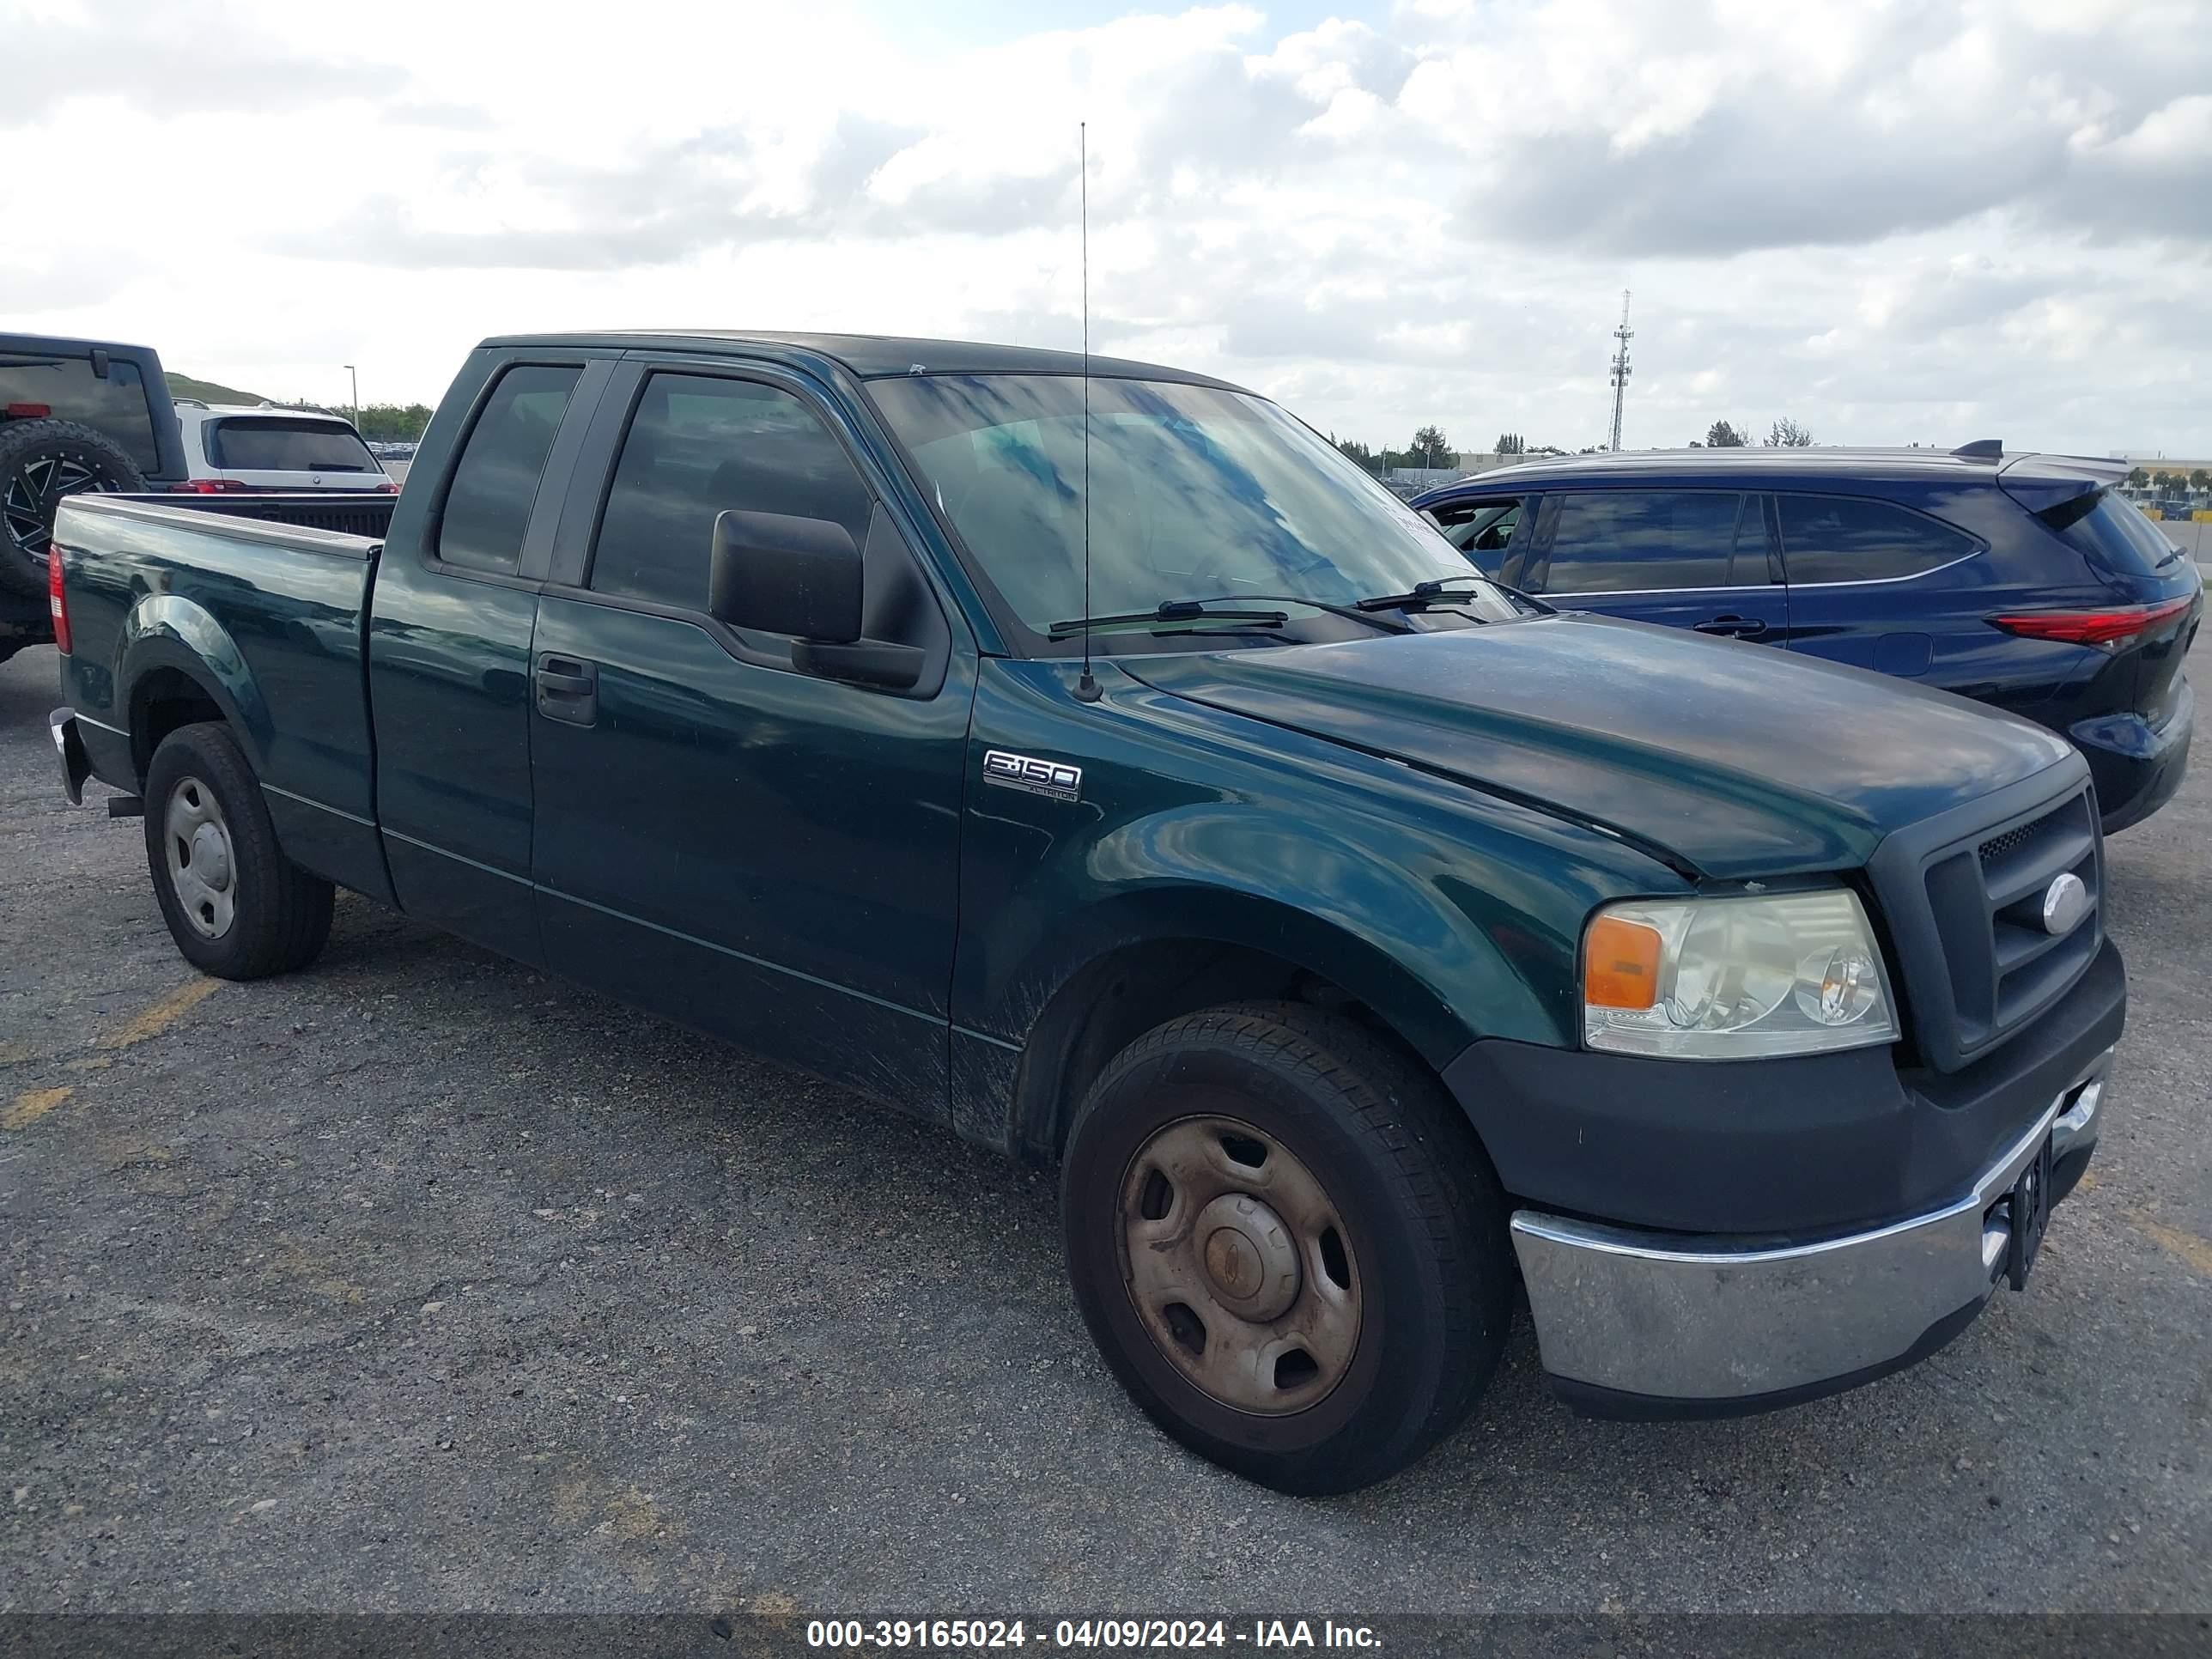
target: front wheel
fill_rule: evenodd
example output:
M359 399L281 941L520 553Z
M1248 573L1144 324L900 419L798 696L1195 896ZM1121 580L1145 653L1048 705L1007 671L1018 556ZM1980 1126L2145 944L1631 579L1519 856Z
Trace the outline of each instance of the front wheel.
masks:
M1062 1176L1064 1241L1079 1305L1109 1364L1140 1407L1172 1436L1203 1456L1279 1490L1313 1494L1352 1490L1386 1477L1417 1457L1459 1423L1496 1368L1509 1320L1510 1272L1504 1202L1487 1160L1466 1121L1426 1070L1351 1022L1297 1004L1218 1008L1171 1021L1139 1039L1111 1062L1086 1097L1072 1128Z
M303 967L321 951L332 923L333 884L300 868L283 854L251 766L228 730L213 721L183 726L167 736L155 750L144 782L145 836L149 869L164 918L181 953L204 973L229 979L257 979Z

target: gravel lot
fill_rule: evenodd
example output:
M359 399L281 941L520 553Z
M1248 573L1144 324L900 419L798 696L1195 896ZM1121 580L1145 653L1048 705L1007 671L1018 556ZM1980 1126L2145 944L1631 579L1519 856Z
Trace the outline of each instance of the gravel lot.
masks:
M2092 1179L2056 1218L2034 1280L1929 1364L1850 1395L1744 1422L1655 1427L1585 1422L1548 1397L1524 1326L1494 1391L1464 1432L1390 1485L1327 1503L1279 1498L1192 1461L1141 1420L1097 1363L1061 1279L1049 1180L345 897L328 953L302 975L249 986L198 979L173 951L150 896L138 823L66 806L46 737L55 658L40 648L0 668L0 850L13 893L0 917L0 1241L8 1285L0 1358L0 1609L738 1609L773 1618L860 1611L1026 1615L1531 1610L2212 1609L2212 1003L2199 976L2212 966L2212 767L2201 761L2180 801L2111 848L2111 920L2133 973L2132 1022Z

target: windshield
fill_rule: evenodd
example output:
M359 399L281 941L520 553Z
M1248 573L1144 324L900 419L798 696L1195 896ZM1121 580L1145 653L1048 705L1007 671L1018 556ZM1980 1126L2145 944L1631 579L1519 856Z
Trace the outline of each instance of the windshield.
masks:
M1072 375L915 376L872 382L870 392L920 469L926 489L1004 604L1034 636L1069 618L1150 611L1170 600L1304 598L1338 605L1410 591L1419 582L1455 578L1450 603L1487 620L1516 614L1513 602L1485 584L1431 526L1310 429L1265 398L1184 384L1096 378L1090 382L1090 595L1084 597L1085 381ZM1348 638L1358 627L1301 613L1294 623L1305 638ZM1098 650L1130 648L1122 636L1099 634Z

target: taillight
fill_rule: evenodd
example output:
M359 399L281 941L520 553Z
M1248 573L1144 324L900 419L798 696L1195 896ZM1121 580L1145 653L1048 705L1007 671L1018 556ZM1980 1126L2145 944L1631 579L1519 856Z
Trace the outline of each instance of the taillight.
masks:
M373 493L382 493L398 494L400 488L398 484L387 479L386 482L373 487Z
M1989 619L1994 626L2021 637L2109 647L2131 638L2187 611L2195 600L2193 595L2157 604L2089 611L2051 611L1993 617Z
M171 493L196 493L199 494L240 493L247 491L251 487L240 482L226 479L201 478L189 480L169 486Z
M72 649L72 638L66 602L64 574L64 550L59 543L50 538L47 558L49 602L54 641L59 652L67 655Z
M51 416L51 406L47 404L27 402L10 402L5 405L5 413L8 418L46 418Z

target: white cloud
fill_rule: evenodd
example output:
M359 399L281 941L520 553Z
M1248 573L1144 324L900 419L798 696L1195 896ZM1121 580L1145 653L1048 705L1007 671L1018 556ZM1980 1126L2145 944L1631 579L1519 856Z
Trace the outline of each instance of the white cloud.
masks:
M2173 450L2212 447L2212 319L2201 304L2212 247L2212 14L2203 0L1835 3L1425 3L1285 31L1255 5L1207 6L917 52L884 16L853 5L546 0L528 10L470 0L390 0L343 18L287 0L0 0L10 100L0 111L0 222L15 228L0 278L7 325L151 340L176 367L280 395L341 396L349 360L369 396L432 397L478 337L544 327L720 324L967 335L1068 344L1076 337L1075 121L1091 122L1093 343L1207 368L1279 395L1320 427L1395 443L1430 419L1472 447L1507 428L1570 447L1596 440L1607 417L1606 361L1621 288L1637 290L1631 441L1682 442L1721 416L1757 427L1789 412L1828 439L1936 441L1998 432L2012 441L2099 450L2152 436Z

